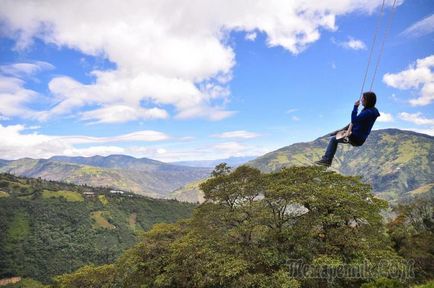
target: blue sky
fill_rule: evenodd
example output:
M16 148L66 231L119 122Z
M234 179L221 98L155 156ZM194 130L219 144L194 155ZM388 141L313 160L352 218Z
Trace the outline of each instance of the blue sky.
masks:
M82 156L123 154L169 161L215 159L236 156L260 155L293 143L313 140L348 123L354 101L358 99L376 24L380 14L382 1L251 1L247 7L245 1L171 1L0 1L0 119L0 159L15 159L24 157L45 158L55 155ZM377 106L382 116L375 125L375 129L395 127L434 135L434 3L430 0L398 1L373 88L378 97ZM384 13L365 90L369 88L386 24L392 12L392 1L385 1Z

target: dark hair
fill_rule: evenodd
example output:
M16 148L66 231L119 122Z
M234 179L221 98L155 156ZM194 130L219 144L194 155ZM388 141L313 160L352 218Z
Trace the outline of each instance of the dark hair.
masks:
M365 92L363 93L363 97L365 100L365 108L370 108L375 107L376 101L376 94L374 92L368 91L370 92Z

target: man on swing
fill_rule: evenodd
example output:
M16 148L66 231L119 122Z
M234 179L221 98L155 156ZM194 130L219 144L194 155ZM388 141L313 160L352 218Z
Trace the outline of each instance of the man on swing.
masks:
M360 146L364 143L371 131L373 125L380 114L375 107L376 101L376 94L373 92L364 92L361 101L364 107L358 115L358 108L360 104L360 100L356 100L351 116L351 124L344 128L345 130L333 133L330 135L331 137L325 153L321 160L315 162L316 164L328 167L331 166L333 159L337 149L338 143L348 143L354 146Z

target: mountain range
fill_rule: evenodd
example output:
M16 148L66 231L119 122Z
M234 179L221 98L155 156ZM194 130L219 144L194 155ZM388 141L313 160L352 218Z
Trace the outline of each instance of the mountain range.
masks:
M420 193L434 193L434 137L414 132L395 129L373 130L364 145L360 147L353 147L349 145L339 144L333 164L329 169L345 175L360 175L364 182L371 184L373 190L379 197L393 202ZM310 142L292 144L266 154L246 163L246 164L267 173L277 171L284 167L295 166L310 166L323 155L328 143L328 137L324 136ZM173 191L170 196L182 201L199 202L203 201L203 195L197 186L201 183L197 181Z
M254 159L250 157L235 157L226 159L205 161L190 161L167 163L145 158L136 158L124 155L81 157L56 156L49 159L35 159L25 158L12 161L0 160L0 172L8 172L16 175L82 184L115 188L157 198L174 198L182 201L203 202L203 195L197 186L208 177L214 165L225 162L234 168L244 163L267 173L279 170L284 167L293 166L310 166L323 155L328 142L328 137L321 137L313 141L293 144L276 150ZM434 188L434 137L414 132L395 129L373 130L364 145L360 147L352 147L348 145L339 145L333 165L330 169L345 175L359 175L366 182L372 185L373 191L383 198L392 201L418 193L432 192ZM204 167L191 167L193 165Z
M36 159L26 158L10 161L4 160L0 161L0 172L9 173L20 176L38 178L40 177L47 180L63 181L78 184L83 184L100 187L110 187L143 195L159 198L164 198L172 191L190 182L205 178L209 176L212 169L201 167L192 167L169 164L145 158L136 158L124 155L113 155L105 157L101 156L85 157L75 157L57 156L47 159Z
M231 157L223 159L211 160L186 161L171 162L171 164L187 166L194 167L204 167L213 168L219 164L225 162L228 166L232 167L236 167L246 163L247 162L253 160L258 157L252 156L246 156L244 157Z

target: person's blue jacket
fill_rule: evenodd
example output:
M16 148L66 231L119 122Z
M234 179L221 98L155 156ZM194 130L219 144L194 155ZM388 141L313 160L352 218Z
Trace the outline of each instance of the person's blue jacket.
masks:
M358 106L354 106L351 116L351 122L353 125L352 129L352 133L350 137L353 142L358 145L362 145L370 133L373 126L376 120L380 115L379 111L375 107L369 108L364 108L358 116Z

